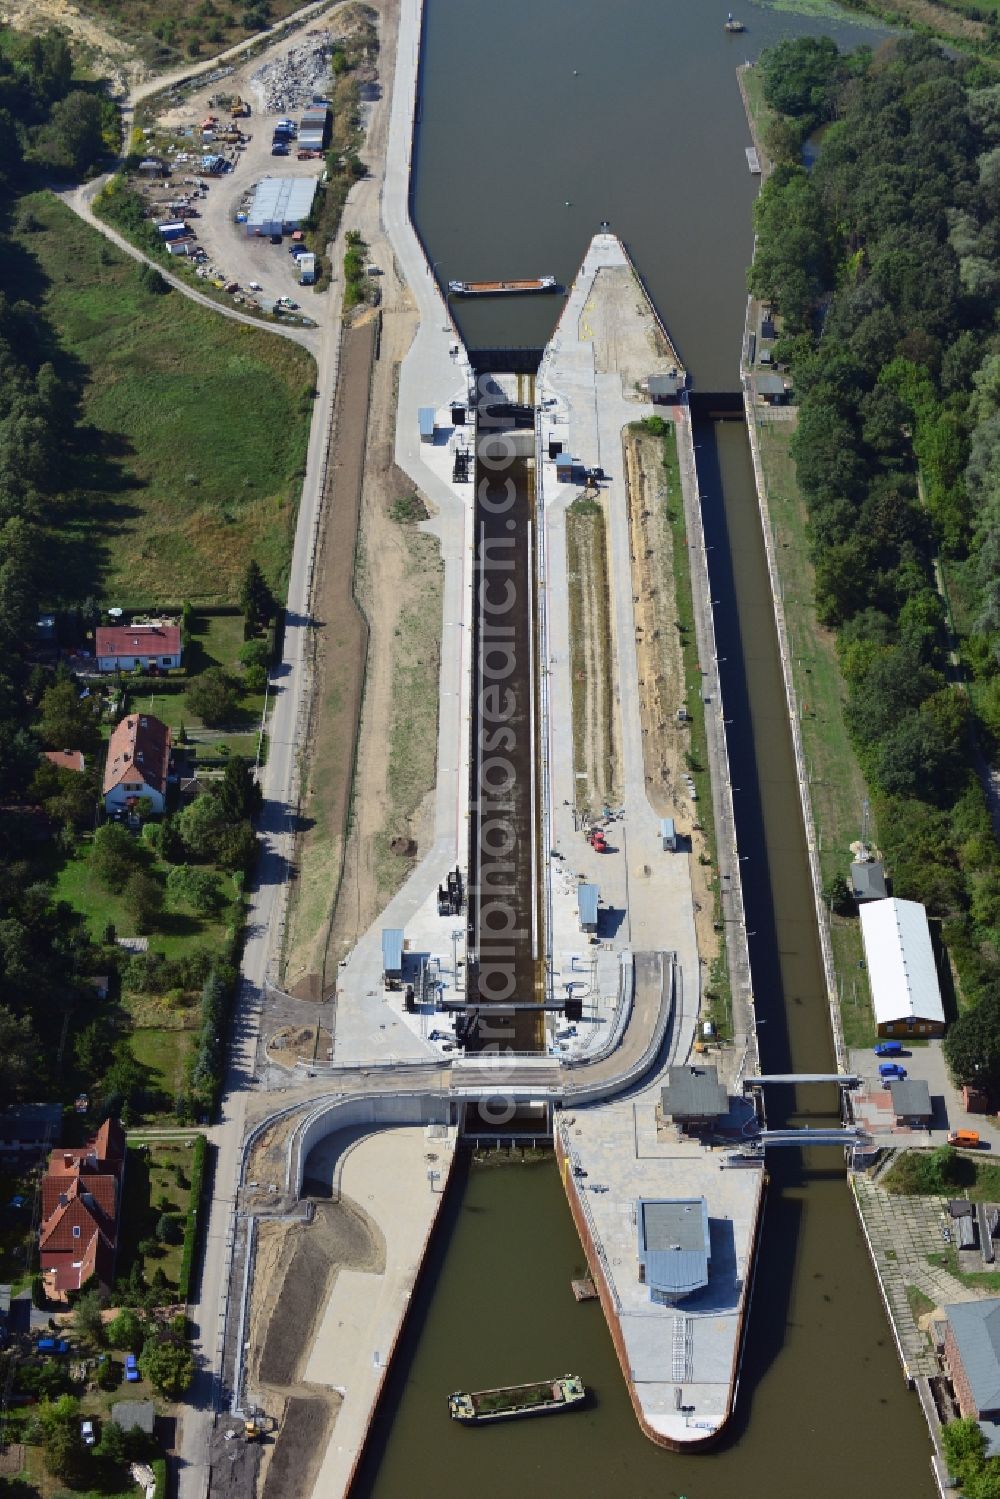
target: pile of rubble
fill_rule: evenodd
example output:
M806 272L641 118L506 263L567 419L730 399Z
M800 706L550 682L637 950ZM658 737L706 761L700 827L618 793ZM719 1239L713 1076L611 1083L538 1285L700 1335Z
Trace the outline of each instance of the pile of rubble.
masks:
M333 39L329 33L317 33L304 43L294 46L283 56L262 66L252 76L251 81L263 110L269 113L287 112L309 104L314 94L327 95L330 86Z

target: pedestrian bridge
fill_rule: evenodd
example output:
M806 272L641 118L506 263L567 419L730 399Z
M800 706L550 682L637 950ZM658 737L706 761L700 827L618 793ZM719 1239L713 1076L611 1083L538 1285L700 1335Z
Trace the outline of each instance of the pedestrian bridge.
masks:
M870 1145L874 1143L871 1135L861 1126L825 1127L820 1126L785 1129L763 1129L747 1141L748 1147L756 1153L773 1146L803 1148L820 1145L825 1146L853 1147Z
M742 1086L745 1092L758 1087L773 1084L799 1085L812 1084L832 1084L843 1088L850 1089L860 1086L861 1078L857 1075L841 1073L804 1073L800 1074L770 1074L744 1077Z

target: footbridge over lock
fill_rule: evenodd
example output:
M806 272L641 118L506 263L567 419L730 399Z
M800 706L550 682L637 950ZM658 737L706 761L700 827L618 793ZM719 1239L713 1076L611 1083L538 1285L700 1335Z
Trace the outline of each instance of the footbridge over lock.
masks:
M780 1084L795 1086L799 1085L820 1084L835 1085L848 1090L860 1086L861 1080L858 1075L842 1073L797 1073L795 1074L765 1074L758 1076L745 1076L742 1084L744 1093L769 1085Z

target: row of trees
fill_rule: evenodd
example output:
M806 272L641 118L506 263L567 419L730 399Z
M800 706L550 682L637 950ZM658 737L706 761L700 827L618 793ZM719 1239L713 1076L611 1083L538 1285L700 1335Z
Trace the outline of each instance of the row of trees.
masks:
M1000 346L993 317L1000 270L1000 91L973 61L948 57L927 40L908 38L843 58L829 42L785 42L762 60L765 97L782 115L769 143L778 162L755 209L759 251L749 278L753 292L776 303L785 321L776 357L791 363L800 410L793 446L800 488L807 504L819 619L836 630L847 694L846 721L875 799L878 827L899 894L920 900L941 919L968 998L994 1004L994 960L1000 944L1000 858L976 768L980 750L996 753L1000 722L984 711L993 682L1000 708L1000 592L995 565L1000 549ZM979 678L971 695L955 681L934 562L940 554L963 582L978 635L968 656ZM797 162L803 132L824 124L818 161L809 173Z

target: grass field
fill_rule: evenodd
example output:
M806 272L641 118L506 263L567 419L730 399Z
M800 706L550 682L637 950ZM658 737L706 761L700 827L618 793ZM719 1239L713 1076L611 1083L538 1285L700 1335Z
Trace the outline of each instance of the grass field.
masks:
M192 1178L193 1134L190 1145L183 1141L151 1140L140 1146L129 1142L125 1176L125 1187L122 1216L122 1237L116 1276L119 1281L125 1281L140 1242L153 1237L157 1220L163 1211L175 1215L180 1223L189 1210ZM147 1281L155 1268L161 1268L171 1286L177 1286L182 1256L182 1243L163 1244L156 1256L147 1258L145 1268ZM177 1181L178 1166L184 1185Z
M153 295L140 283L138 267L48 194L35 194L21 202L36 228L4 246L0 272L8 295L40 303L60 340L52 356L58 372L82 388L82 417L91 426L90 443L77 462L80 490L47 559L64 595L94 596L125 607L155 599L233 602L248 560L255 556L278 593L284 589L307 443L315 367L310 355L287 340L226 320L174 293Z
M174 731L175 739L181 726L187 731L189 748L198 756L225 754L241 755L252 760L257 755L259 729L265 696L263 692L243 694L230 722L221 729L206 729L201 719L191 706L186 692L145 687L129 693L129 708L156 715ZM195 614L186 637L183 664L190 678L210 668L221 667L238 680L240 675L239 654L244 642L244 622L241 613L228 614Z
M849 872L851 843L859 839L866 787L849 739L843 714L846 691L841 675L833 633L818 624L814 606L814 573L809 557L806 510L798 489L790 446L794 421L772 421L760 421L758 431L789 640L813 813L820 845L820 862L824 882ZM874 1037L865 969L861 968L862 948L857 919L832 917L833 946L847 1045L869 1045Z
M55 879L55 898L67 901L82 914L93 937L99 942L108 923L113 923L119 936L137 936L133 918L122 896L108 890L95 877L89 861L91 841L86 837L80 843L74 856L63 864ZM224 920L210 918L194 910L163 911L157 919L157 929L150 937L150 945L170 957L178 957L189 948L194 939L209 945L221 940L225 925ZM154 859L150 863L151 874L164 876L169 866Z

